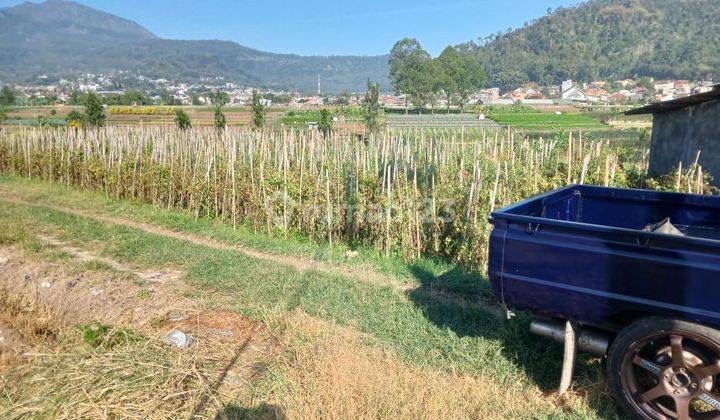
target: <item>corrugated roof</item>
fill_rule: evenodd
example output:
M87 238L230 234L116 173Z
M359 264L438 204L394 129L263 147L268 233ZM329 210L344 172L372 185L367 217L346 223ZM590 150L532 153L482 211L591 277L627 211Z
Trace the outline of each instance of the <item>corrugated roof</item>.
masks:
M695 105L713 100L720 99L720 84L713 86L713 90L706 92L672 100L659 102L625 112L626 115L655 114L666 112L687 107L688 106Z

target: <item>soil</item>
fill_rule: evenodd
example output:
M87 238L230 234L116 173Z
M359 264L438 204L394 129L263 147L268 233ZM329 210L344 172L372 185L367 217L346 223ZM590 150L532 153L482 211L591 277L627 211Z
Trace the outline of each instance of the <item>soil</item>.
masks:
M0 357L4 355L9 358L12 355L21 354L27 346L20 335L16 333L12 327L8 324L0 321Z

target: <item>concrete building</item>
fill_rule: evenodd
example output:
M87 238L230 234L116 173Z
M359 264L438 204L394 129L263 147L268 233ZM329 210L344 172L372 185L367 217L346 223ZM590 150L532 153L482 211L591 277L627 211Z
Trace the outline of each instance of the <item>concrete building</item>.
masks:
M562 92L561 98L565 100L577 101L582 102L587 101L587 97L581 88L576 87L578 86L574 86Z
M657 174L664 174L674 171L681 161L684 169L694 164L699 151L700 155L698 163L702 166L704 171L712 176L716 185L720 185L720 85L715 85L711 91L653 104L626 112L627 115L654 114L652 134L649 172Z

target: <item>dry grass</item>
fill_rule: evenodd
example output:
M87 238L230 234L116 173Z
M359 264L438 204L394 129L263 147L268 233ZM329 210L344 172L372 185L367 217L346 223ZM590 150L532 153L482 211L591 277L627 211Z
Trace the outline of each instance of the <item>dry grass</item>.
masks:
M45 343L24 355L23 361L5 369L0 376L0 417L13 419L30 417L81 418L170 418L186 417L206 418L223 411L228 404L242 402L250 404L250 383L258 378L273 355L271 343L246 320L239 324L244 331L233 330L233 337L220 336L208 328L202 331L189 331L198 338L198 346L190 350L181 350L165 345L162 341L162 327L155 336L142 336L124 327L115 327L106 333L107 340L115 337L116 344L107 349L102 345L93 347L84 340L80 328L63 328L55 341ZM212 313L206 317L216 318Z
M369 343L367 338L351 328L338 327L297 312L286 320L287 331L294 331L296 343L292 354L281 361L282 376L285 382L270 398L285 408L288 418L487 418L528 418L550 413L562 413L562 407L576 406L579 402L575 396L562 401L537 389L528 390L524 387L510 388L501 387L490 377L479 375L456 374L405 364L391 353Z
M81 286L66 287L76 280L66 262L46 262L37 255L31 258L16 248L4 247L0 251L5 260L0 288L0 324L12 325L13 333L22 339L22 346L0 358L0 418L144 418L213 417L231 404L250 405L252 384L260 379L277 351L275 342L267 331L245 317L225 311L184 311L180 320L173 321L164 313L162 318L154 315L150 323L147 317L121 317L118 308L131 309L138 299L128 300L138 287L125 277L115 278L115 288L128 290L122 299L106 301L106 306L93 304L92 300L100 298L86 293ZM164 345L162 338L170 329L179 329L197 338L197 346L187 351ZM40 279L52 279L52 290L36 286ZM116 325L82 324L93 320L116 321ZM98 273L88 269L85 275L91 278ZM99 337L88 340L88 332ZM165 306L165 312L176 309L172 306ZM88 307L94 311L91 317Z
M59 331L59 327L56 323L49 308L25 297L10 294L6 289L0 288L0 330L2 330L3 343L0 343L0 373L9 366L19 361L19 356L27 349L33 346L39 346L53 340Z

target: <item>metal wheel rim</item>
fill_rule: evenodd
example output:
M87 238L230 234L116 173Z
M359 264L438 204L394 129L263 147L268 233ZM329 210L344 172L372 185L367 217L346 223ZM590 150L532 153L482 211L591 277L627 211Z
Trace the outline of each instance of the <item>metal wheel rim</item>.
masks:
M677 332L673 331L649 335L638 340L631 345L624 355L621 363L620 382L624 397L638 414L651 419L673 419L686 420L692 418L704 419L709 418L720 418L720 394L718 388L720 369L720 347L700 335L688 332ZM648 357L655 352L660 356L654 358ZM666 363L661 357L668 358ZM698 405L703 411L697 411Z

